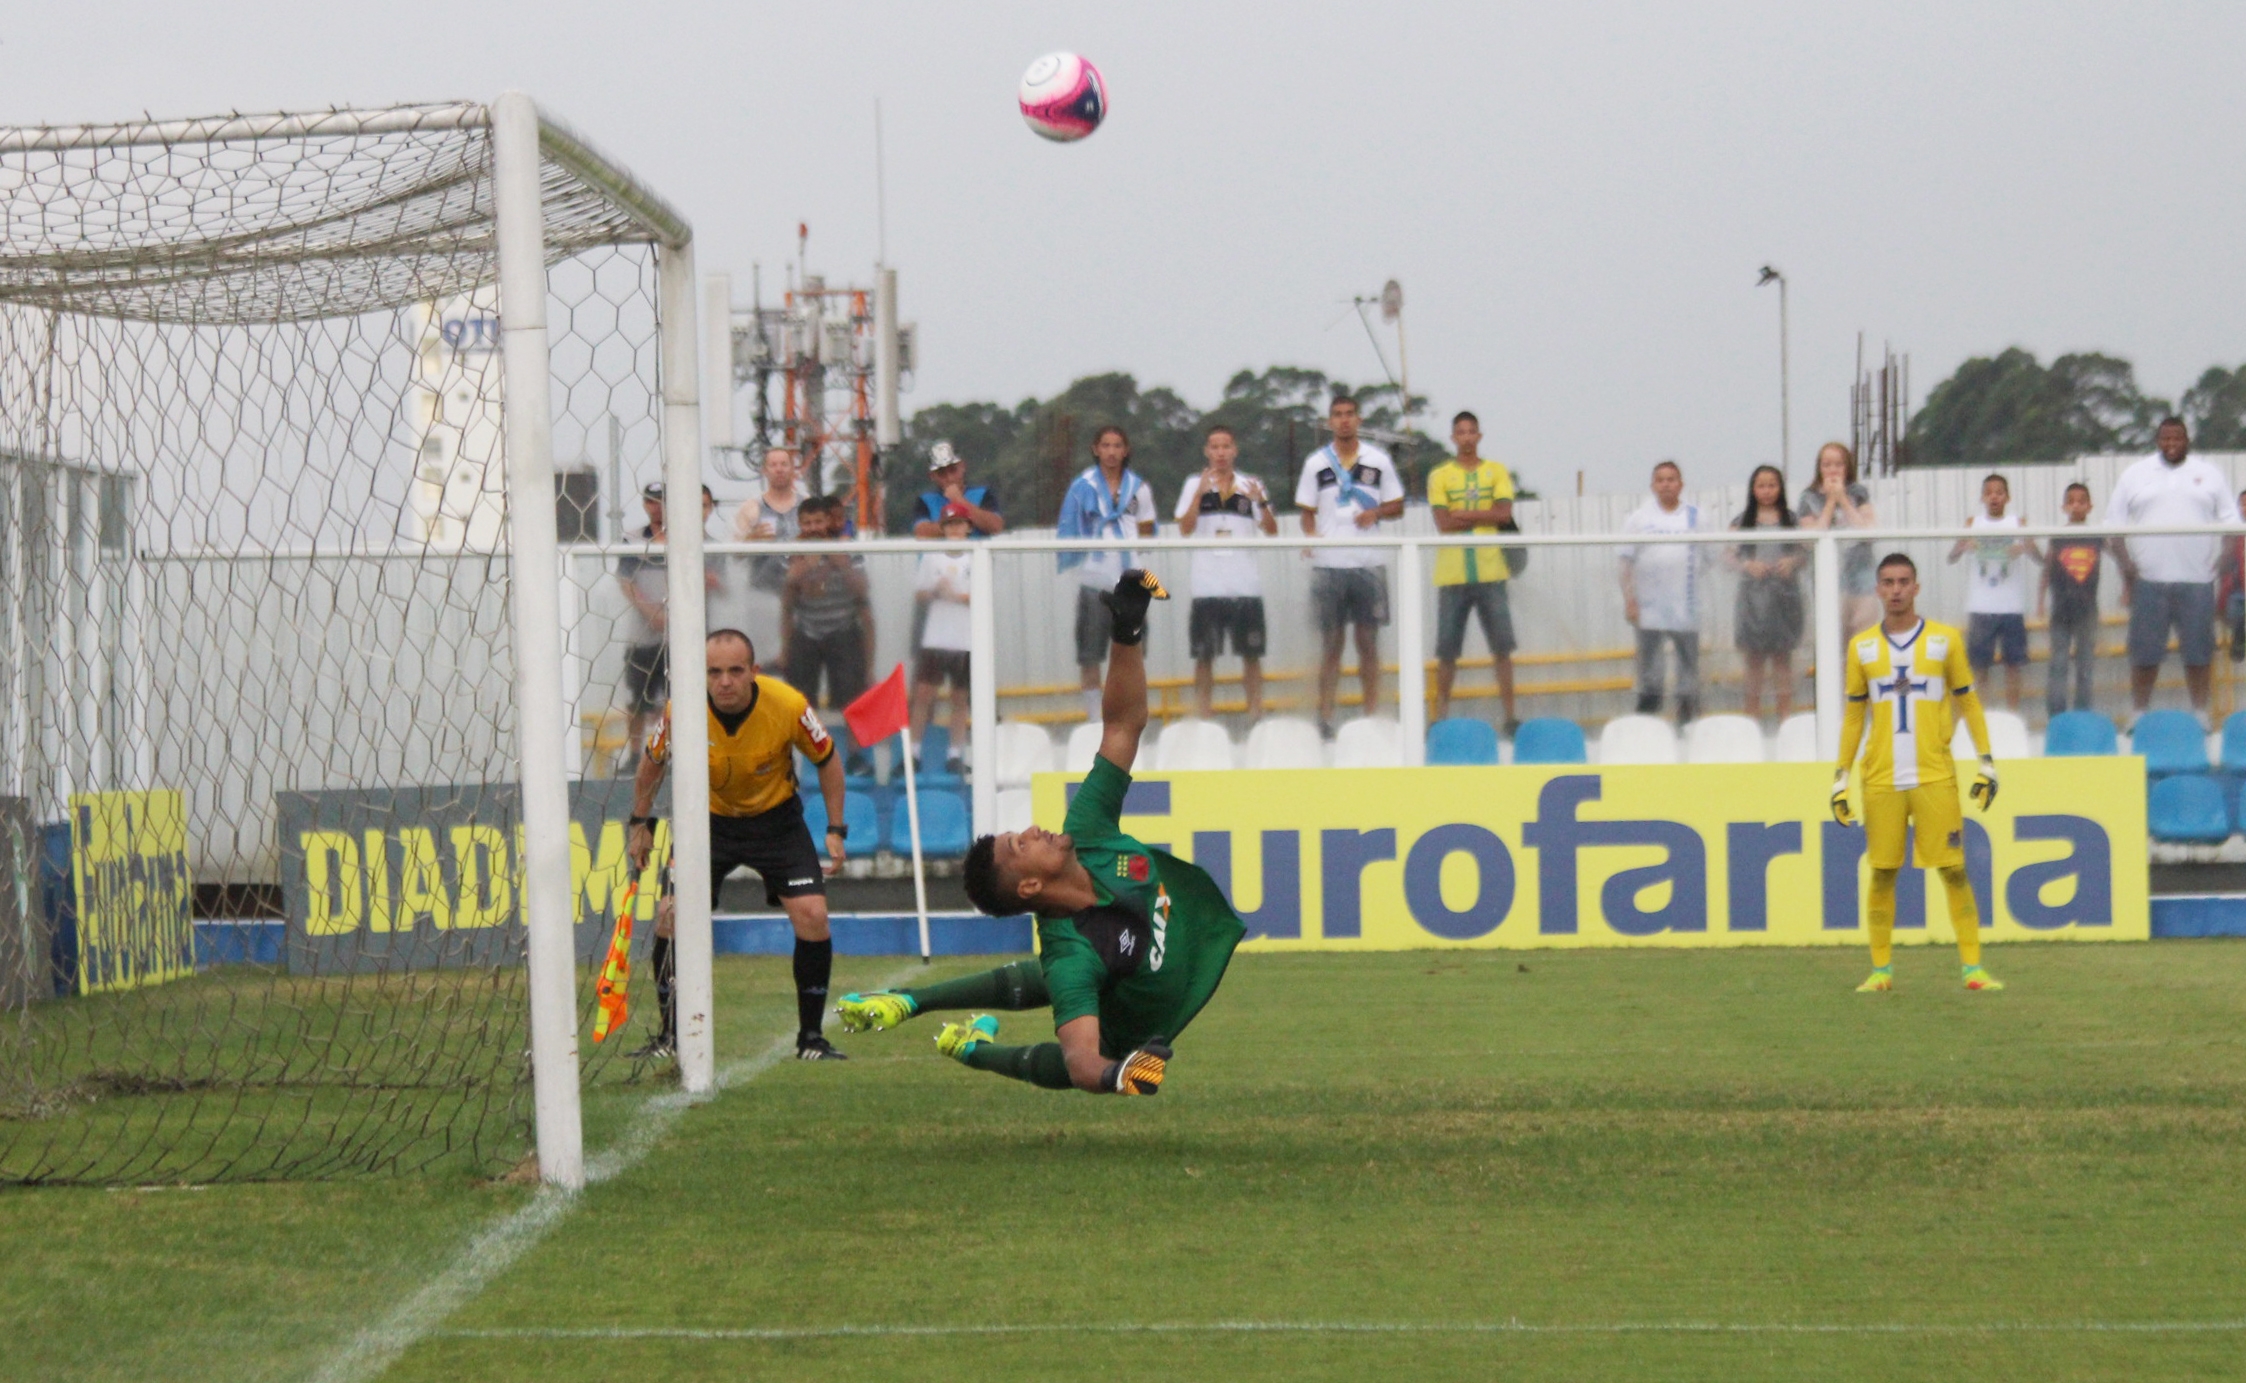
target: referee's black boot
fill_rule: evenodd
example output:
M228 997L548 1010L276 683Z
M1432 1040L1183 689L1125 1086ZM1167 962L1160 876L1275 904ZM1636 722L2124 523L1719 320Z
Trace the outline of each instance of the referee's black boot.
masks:
M799 1034L796 1049L796 1059L806 1061L847 1060L846 1055L833 1047L822 1034Z

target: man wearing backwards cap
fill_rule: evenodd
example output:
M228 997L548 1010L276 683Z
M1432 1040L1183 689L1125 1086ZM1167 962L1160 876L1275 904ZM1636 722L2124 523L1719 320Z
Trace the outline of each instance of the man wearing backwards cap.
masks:
M669 698L667 638L667 572L663 555L627 553L618 559L617 578L632 610L623 623L627 645L623 670L623 688L629 721L625 754L634 756L642 745L646 717L666 706ZM658 480L643 487L642 499L648 523L625 533L627 541L659 546L667 541L664 483ZM702 487L703 518L705 525L715 508L714 496L706 485ZM706 589L718 588L715 572L705 571Z
M966 506L971 530L970 537L987 537L1003 532L1006 527L995 491L991 486L965 486L965 464L950 442L939 440L930 447L929 481L935 488L920 495L912 535L926 540L941 537L942 514L947 504L957 503Z

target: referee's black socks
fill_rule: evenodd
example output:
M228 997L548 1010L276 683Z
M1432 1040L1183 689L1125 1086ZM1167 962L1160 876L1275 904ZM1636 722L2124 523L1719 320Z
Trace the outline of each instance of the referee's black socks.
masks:
M675 1048L677 1032L675 1002L675 965L672 938L657 934L653 940L651 959L660 1017L660 1040L663 1045Z
M793 970L799 1004L799 1038L817 1036L821 1032L832 970L833 948L831 939L809 941L798 937L794 943Z

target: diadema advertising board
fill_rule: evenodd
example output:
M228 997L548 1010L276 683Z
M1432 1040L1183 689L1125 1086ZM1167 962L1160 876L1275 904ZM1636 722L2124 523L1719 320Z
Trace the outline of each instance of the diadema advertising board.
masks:
M1245 919L1252 948L1389 950L1427 947L1684 946L1862 944L1865 832L1829 819L1830 768L1815 764L1574 767L1570 766L1182 773L1134 781L1122 828L1209 870ZM1999 800L1988 814L1967 807L1964 847L1986 939L2144 940L2149 936L2143 761L2133 757L2006 761ZM1939 884L1929 892L1926 871L1906 867L1898 883L1897 941L1953 941ZM1055 774L1036 779L1036 821L1060 830L1073 778Z

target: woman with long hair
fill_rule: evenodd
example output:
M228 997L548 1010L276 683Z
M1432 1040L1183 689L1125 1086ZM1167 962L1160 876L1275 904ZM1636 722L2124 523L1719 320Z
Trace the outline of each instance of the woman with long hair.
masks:
M1818 453L1815 479L1801 494L1797 508L1801 529L1814 532L1877 527L1877 519L1868 488L1859 482L1856 457L1848 446L1835 440L1824 445ZM1876 593L1873 549L1868 541L1846 544L1841 551L1842 630L1844 641L1876 623L1880 616Z
M1765 686L1772 690L1777 718L1782 720L1791 713L1793 693L1791 657L1803 634L1804 609L1798 576L1808 557L1808 548L1798 543L1744 543L1727 555L1727 565L1740 573L1735 610L1735 641L1745 660L1744 705L1746 715L1760 719ZM1782 473L1775 467L1763 464L1753 471L1746 508L1731 526L1736 530L1798 526L1796 515L1787 507Z

